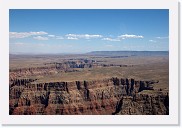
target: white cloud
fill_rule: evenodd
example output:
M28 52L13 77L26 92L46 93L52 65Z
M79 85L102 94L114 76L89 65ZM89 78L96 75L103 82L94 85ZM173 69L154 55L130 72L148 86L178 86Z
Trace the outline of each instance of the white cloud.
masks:
M166 39L170 37L168 37L155 37L158 39Z
M101 40L112 41L122 41L120 39L116 39L108 38L104 38Z
M78 38L74 37L67 37L67 39L72 40L78 40Z
M154 40L149 40L149 42L157 42Z
M33 39L40 40L48 40L48 38L47 37L37 36L32 38L35 38Z
M54 35L48 35L48 37L50 37L54 38L56 36Z
M101 38L103 36L101 35L97 35L83 34L68 34L64 36L67 36L65 37L73 38L82 39L80 38L85 39L97 38Z
M139 35L133 35L126 34L118 36L118 38L124 39L129 38L145 38L143 36Z
M79 34L80 38L84 38L88 39L93 38L101 38L103 36L101 35L92 35L86 34L84 35L80 35Z
M9 37L12 38L24 38L32 36L43 35L45 35L49 33L42 31L38 31L40 32L9 32Z

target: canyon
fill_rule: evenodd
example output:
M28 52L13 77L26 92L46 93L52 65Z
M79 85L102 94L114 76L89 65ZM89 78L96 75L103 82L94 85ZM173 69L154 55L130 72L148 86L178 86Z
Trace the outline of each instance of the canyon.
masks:
M10 57L9 88L9 114L12 115L169 115L169 91L168 82L169 84L168 75L168 56L143 56L145 57L137 56L115 55L111 56L105 55L79 55L67 56L53 56L34 58L36 57L26 57L20 56ZM31 63L27 62L31 60Z

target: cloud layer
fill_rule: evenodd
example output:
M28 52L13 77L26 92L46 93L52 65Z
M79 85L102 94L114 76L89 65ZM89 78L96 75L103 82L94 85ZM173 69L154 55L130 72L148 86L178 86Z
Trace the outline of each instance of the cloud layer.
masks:
M168 37L155 37L158 39L166 39L170 37Z
M93 35L87 34L68 34L64 36L68 37L66 38L69 39L87 39L96 38L100 38L103 36L101 35L96 35L98 34Z
M75 37L68 36L67 39L70 40L79 40L77 39L79 38Z
M31 37L36 40L40 40L44 41L42 40L56 39L60 40L64 39L71 40L75 40L84 39L88 40L93 39L100 39L106 41L120 41L124 39L135 38L145 38L141 35L127 34L122 34L124 35L117 36L114 38L112 38L98 34L68 34L60 36L55 35L47 33L48 32L41 31L37 31L39 32L10 32L9 35L10 38L24 38ZM160 39L163 37L155 37Z
M120 41L122 40L115 38L117 39L108 38L104 38L101 40L112 41Z
M33 39L40 40L48 40L48 38L47 37L37 36L32 38L35 38Z
M145 38L143 36L139 35L134 35L130 34L132 35L127 34L123 34L125 35L121 35L117 37L122 39L131 38Z
M45 35L49 33L42 31L38 31L40 32L10 32L9 35L10 38L24 38L32 36Z

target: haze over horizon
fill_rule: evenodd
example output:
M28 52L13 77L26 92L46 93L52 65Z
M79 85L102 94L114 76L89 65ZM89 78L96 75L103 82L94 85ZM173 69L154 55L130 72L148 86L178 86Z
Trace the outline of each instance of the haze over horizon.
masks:
M9 32L10 40L9 44L10 50L10 54L16 53L20 53L27 54L27 53L42 54L53 53L51 54L62 53L87 53L93 51L169 51L169 11L166 9L141 9L115 10L111 9L103 10L91 10L87 9L73 10L70 9L66 10L51 10L19 9L11 9L9 19L10 17L10 34Z
M24 52L20 53L22 52L10 53L8 54L13 55L69 55L76 54L74 55L79 54L77 55L82 54L90 54L90 55L94 53L94 54L97 53L97 54L102 53L109 52L107 53L114 52L112 53L121 52L127 52L125 53L130 52L136 52L134 53L138 52L142 52L140 53L145 52L153 53L151 52L163 53L161 52L165 53L169 53L169 51L91 51L91 52L77 53L72 53L74 52L70 53L72 52L68 53L69 52L65 53L67 52L63 53L27 53L29 52L23 53Z

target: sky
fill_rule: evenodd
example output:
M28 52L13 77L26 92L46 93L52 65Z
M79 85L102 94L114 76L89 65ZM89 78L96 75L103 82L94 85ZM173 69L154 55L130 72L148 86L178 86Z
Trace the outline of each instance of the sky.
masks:
M93 51L169 51L169 10L165 9L74 9L61 9L57 10L49 9L45 10L41 9L35 10L37 9L11 9L9 12L9 45L10 53L13 54L19 53L20 54L28 53L35 54L44 54L50 53L54 54L59 53L85 53Z

